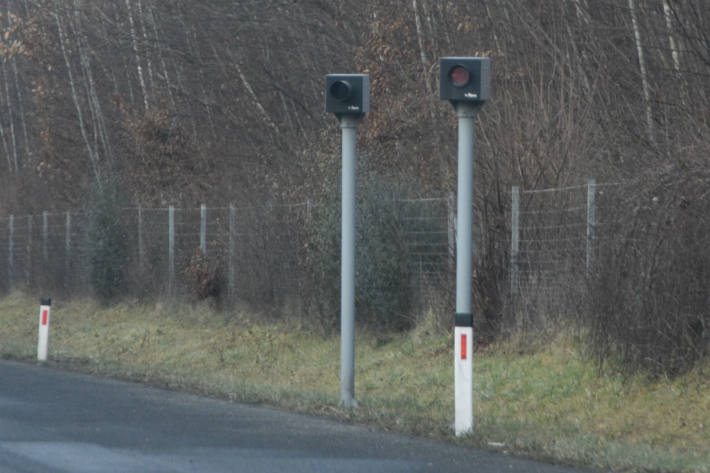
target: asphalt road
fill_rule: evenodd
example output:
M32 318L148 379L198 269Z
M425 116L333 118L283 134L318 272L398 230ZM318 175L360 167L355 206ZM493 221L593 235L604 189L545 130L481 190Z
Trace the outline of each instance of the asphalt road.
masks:
M292 472L359 472L376 473L380 472L575 473L574 470L441 443L293 414L274 409L247 406L129 383L103 379L31 365L0 361L0 473L75 472L139 473Z

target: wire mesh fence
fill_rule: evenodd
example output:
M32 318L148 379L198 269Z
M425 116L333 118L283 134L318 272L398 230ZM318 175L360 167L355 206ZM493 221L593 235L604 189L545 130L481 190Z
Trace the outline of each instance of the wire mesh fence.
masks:
M587 185L550 189L520 191L513 187L511 250L511 294L527 313L544 312L548 315L564 305L559 303L571 295L578 289L590 261L596 225L594 200L595 183L591 180Z
M569 310L579 304L585 297L590 278L601 269L597 266L600 249L616 245L621 241L628 242L628 235L624 235L620 228L626 228L632 215L639 215L639 208L644 209L643 220L654 220L658 211L650 202L643 202L629 194L623 183L598 183L592 178L586 184L556 188L533 190L522 190L512 187L511 212L510 289L511 299L522 312L529 314L564 315L560 312Z
M116 216L114 234L107 237L91 229L96 216L86 212L46 213L0 218L0 292L19 286L49 293L89 294L95 291L93 280L97 265L114 265L124 277L116 282L118 293L138 296L159 295L203 298L214 296L230 301L238 300L261 306L283 303L304 297L319 282L314 275L324 266L314 267L316 258L337 259L337 252L318 254L313 232L323 231L322 219L332 218L325 206L304 202L299 203L187 208L122 208ZM510 301L523 312L551 314L569 308L569 302L580 298L599 246L620 239L615 229L630 211L619 208L619 185L590 182L581 185L537 190L512 189L509 243L510 252L508 272ZM398 237L396 258L405 258L406 277L414 279L420 287L441 287L449 283L455 270L455 202L449 197L392 200L393 214L375 225L399 226L386 234ZM120 241L119 257L107 262L95 260L106 238ZM653 211L652 203L643 207L646 214ZM476 228L473 239L481 239L480 228ZM331 241L339 238L331 226ZM386 268L400 268L400 264L391 264Z
M321 208L309 202L291 204L267 204L260 206L240 206L181 208L158 208L132 207L119 209L110 234L96 232L96 216L88 212L47 213L0 218L0 290L6 291L13 287L36 289L44 293L89 294L95 291L92 282L98 265L111 265L124 276L115 281L119 294L141 296L158 295L206 297L212 295L262 305L281 302L303 292L312 277L312 233ZM452 226L449 200L443 197L392 201L402 216L400 233L406 246L407 268L423 284L450 266ZM96 254L109 245L108 239L116 241L120 250L107 261L97 261Z
M428 199L405 200L401 202L408 252L410 256L408 263L411 272L418 274L425 279L434 280L438 279L444 274L452 269L452 264L455 258L455 220L452 199L430 198Z

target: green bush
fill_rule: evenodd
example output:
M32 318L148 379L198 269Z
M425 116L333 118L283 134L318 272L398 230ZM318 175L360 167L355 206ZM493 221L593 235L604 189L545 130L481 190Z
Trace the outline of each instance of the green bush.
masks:
M406 195L402 187L390 184L374 176L365 176L357 190L356 231L356 317L358 325L380 331L398 331L410 328L413 321L411 310L417 299L415 277L408 267L409 253L405 236L406 223L401 212L401 199ZM329 199L319 206L315 219L310 245L312 249L310 263L313 280L308 297L311 307L320 315L320 322L331 328L337 326L340 312L340 250L341 214L340 199Z
M85 256L91 287L95 294L102 303L108 303L117 297L125 293L127 281L125 271L128 252L126 232L121 223L121 208L117 192L113 186L106 185L95 188L87 206L88 222L85 238L86 242L84 246L86 252Z

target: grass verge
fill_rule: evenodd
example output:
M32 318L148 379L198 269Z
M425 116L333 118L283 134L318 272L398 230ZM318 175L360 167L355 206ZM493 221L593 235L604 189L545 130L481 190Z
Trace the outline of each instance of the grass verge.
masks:
M261 403L440 439L601 470L640 472L710 473L710 363L678 379L651 381L644 377L624 378L612 372L599 373L596 366L580 356L571 337L563 337L531 354L521 354L505 346L492 347L475 356L475 434L463 439L452 438L453 395L452 340L424 323L410 333L382 340L363 333L357 336L356 393L360 407L352 412L337 408L339 385L339 338L325 338L288 323L263 324L243 314L221 314L204 305L170 307L160 304L124 303L105 309L88 300L75 300L68 304L57 303L53 306L50 342L50 363L75 370L145 382L250 403ZM30 361L36 359L37 301L17 291L0 299L0 353L2 357Z

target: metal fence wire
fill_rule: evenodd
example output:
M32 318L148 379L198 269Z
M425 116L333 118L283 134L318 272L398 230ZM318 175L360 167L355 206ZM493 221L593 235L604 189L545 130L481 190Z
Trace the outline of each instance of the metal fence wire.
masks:
M215 295L254 304L277 304L298 299L314 284L314 258L313 231L323 231L317 221L327 213L326 208L309 202L300 203L188 208L156 208L134 207L121 209L116 226L122 246L121 259L112 261L125 276L121 282L120 293L139 296L158 295L205 297ZM618 206L618 184L598 184L592 179L582 185L533 190L512 189L509 242L510 254L508 269L510 300L524 312L552 314L569 306L566 302L579 297L599 245L618 236L613 234L613 219L625 213L611 210ZM92 252L101 244L91 232L91 215L84 212L43 213L36 215L0 217L0 292L16 287L39 290L45 293L92 294L91 279L97 262L92 260ZM455 271L455 203L451 196L391 201L398 218L377 224L399 225L396 232L405 251L400 252L410 276L421 286L441 287ZM480 222L475 219L474 240L481 240Z
M109 262L124 276L117 282L119 294L142 296L158 295L207 297L214 294L251 303L268 304L300 294L311 277L309 265L314 256L310 241L315 226L312 220L319 217L319 206L304 202L292 204L269 204L258 206L241 206L182 208L148 208L139 206L121 209L113 227L116 234L108 236L92 232L91 214L83 212L47 213L0 218L0 292L16 287L56 294L93 294L92 279L97 264L95 251L101 250L102 238L118 238L121 252ZM406 266L414 277L424 284L449 268L453 233L449 198L428 198L393 201L402 216L400 229L406 244Z
M586 184L574 186L534 190L522 190L517 187L512 187L511 210L510 262L509 275L511 301L524 313L553 315L557 312L567 310L581 300L599 248L612 240L622 238L613 231L615 221L630 213L630 209L620 209L619 192L623 185L617 183L598 183L591 178Z

